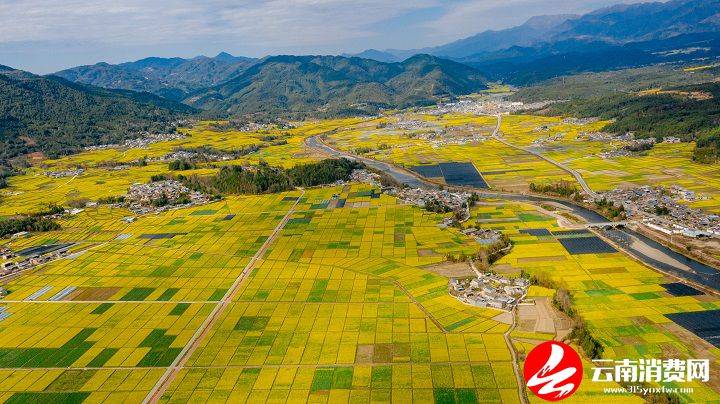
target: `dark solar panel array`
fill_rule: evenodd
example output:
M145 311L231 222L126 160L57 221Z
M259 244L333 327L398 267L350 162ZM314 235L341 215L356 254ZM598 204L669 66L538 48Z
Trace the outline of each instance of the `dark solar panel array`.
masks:
M488 189L489 187L487 183L472 163L448 162L450 163L442 163L435 165L431 165L415 166L410 169L426 178L444 178L445 182L450 185L463 186L468 186L477 188Z
M661 285L665 288L668 293L674 296L694 296L703 294L704 293L688 285L678 282L673 283L663 284Z
M669 319L703 339L717 347L720 347L720 310L711 310L709 311L704 311L680 313L666 314Z

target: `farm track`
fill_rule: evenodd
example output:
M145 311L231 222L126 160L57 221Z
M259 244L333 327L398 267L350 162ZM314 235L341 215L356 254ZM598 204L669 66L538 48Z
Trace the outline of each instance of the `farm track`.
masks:
M720 273L718 269L702 263L664 246L658 245L651 246L652 242L648 240L644 240L636 233L629 229L625 230L621 229L616 231L623 233L650 248L654 248L658 254L683 262L695 270L689 271L669 265L663 264L661 257L645 257L637 252L637 246L618 245L619 250L630 256L638 259L645 265L663 274L671 274L675 278L687 283L692 284L716 294L720 293L720 286L718 279ZM364 162L370 167L384 172L396 180L409 186L430 189L438 189L441 185L426 179L415 173L389 163L358 156L336 149L321 140L322 133L306 139L306 145L316 151L334 157L344 157ZM571 210L575 215L580 217L591 226L595 223L604 223L609 221L597 213L564 200L548 196L527 195L518 193L502 192L484 189L474 190L480 197L504 199L528 203L536 206L546 202L556 202ZM493 138L497 138L501 126L502 116L496 115L498 122L493 133ZM468 192L468 188L445 186L446 189L455 189ZM706 274L698 277L696 272L698 268ZM405 177L412 177L412 182L404 182ZM598 230L590 229L594 234L600 234Z
M492 135L494 139L511 148L530 154L547 162L565 171L573 176L583 189L584 192L594 198L598 195L588 186L588 185L580 173L566 165L543 155L543 154L512 144L503 138L500 133L500 129L502 122L502 115L496 115L498 122L495 130Z
M372 168L382 171L401 183L413 187L437 189L439 185L424 178L417 174L389 163L363 157L339 150L323 142L320 134L306 139L305 143L310 148L316 151L335 158L344 157L363 162ZM540 154L512 144L503 139L500 135L502 116L497 114L497 124L492 134L492 138L496 139L507 146L539 158L573 175L585 192L592 196L597 195L587 184L579 173L563 164L559 163ZM480 190L478 194L482 197L486 197L515 200L536 205L542 202L558 202L565 206L569 206L566 201L550 197L537 197L521 194ZM518 398L524 404L528 402L521 376L516 352L509 336L515 326L516 320L514 315L512 327L503 336L512 356L513 369L518 385ZM645 260L639 260L645 265L665 275L670 275L652 263ZM640 259L631 251L616 244L617 249L634 259ZM679 271L673 277L683 281L697 285L699 283L688 280L682 276L683 271ZM582 217L591 225L595 222L607 222L605 218L593 220L587 217ZM587 216L601 216L589 210L592 214ZM712 290L715 294L718 290ZM409 181L404 180L409 177ZM707 287L702 288L707 291Z
M246 278L257 262L274 242L291 217L305 192L303 189L301 194L283 218L278 224L271 235L264 243L248 263L230 288L190 339L180 353L171 364L163 375L153 387L143 401L143 403L157 403L175 378L180 370L200 345L205 338L209 333L213 326L229 306L238 291Z

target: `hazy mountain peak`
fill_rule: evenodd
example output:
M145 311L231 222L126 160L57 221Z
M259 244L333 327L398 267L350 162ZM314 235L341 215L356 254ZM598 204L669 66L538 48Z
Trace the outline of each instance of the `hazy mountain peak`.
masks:
M214 59L224 61L235 61L237 58L234 56L224 51L219 53L214 57Z

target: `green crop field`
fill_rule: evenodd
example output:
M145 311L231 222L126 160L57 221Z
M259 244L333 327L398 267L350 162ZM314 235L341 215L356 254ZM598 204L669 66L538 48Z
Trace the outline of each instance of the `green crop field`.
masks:
M445 162L471 162L493 189L513 191L526 191L531 182L556 182L562 180L573 181L573 177L547 162L507 146L494 139L489 139L498 120L492 116L470 116L449 114L438 117L420 114L404 114L399 117L388 118L361 123L333 133L328 138L328 143L347 151L353 151L365 147L374 149L365 156L407 167ZM462 144L434 145L421 135L443 130L454 133L460 136L469 137L475 134L485 136L487 140ZM397 128L392 125L405 121L416 122L427 122L427 126L420 129ZM378 148L385 143L388 148Z
M139 402L158 391L160 402L362 402L513 403L520 402L512 349L518 354L520 370L526 353L536 345L557 335L513 326L515 320L503 311L466 305L448 294L448 278L439 271L449 255L474 254L482 245L457 229L437 227L445 216L406 204L368 184L351 183L265 195L231 196L200 206L142 215L130 223L122 219L135 214L123 208L101 205L58 219L61 229L2 241L14 250L56 243L73 243L70 254L4 281L9 294L0 301L0 400L8 402ZM575 308L605 348L604 358L647 357L712 358L712 367L720 362L720 352L668 319L665 314L720 309L720 300L709 295L673 297L660 285L674 281L619 252L577 253L565 239L580 239L581 248L597 248L592 235L564 234L556 216L536 206L500 200L484 200L472 209L468 224L508 234L514 248L491 268L512 277L525 273L548 277L573 293ZM306 137L326 133L328 142L344 150L371 149L364 155L407 167L444 162L472 162L493 189L526 190L530 182L572 180L571 176L549 163L494 140L433 148L430 140L409 136L406 129L392 129L401 119L424 120L447 130L491 135L496 117L410 115L399 117L308 122L293 129L269 132L288 141L284 145L270 145L236 160L208 164L184 173L212 174L225 164L253 165L262 160L283 167L324 158L303 144ZM178 147L209 145L224 151L259 143L269 133L221 131L206 122L185 130L189 137L140 149L94 151L50 161L10 180L10 186L2 191L1 215L40 211L47 203L123 195L130 185L168 171L167 162L131 167L120 174L97 165L105 161L125 162L162 156ZM612 160L597 162L587 154L599 152L600 144L572 141L580 131L598 131L602 123L574 125L547 118L511 115L503 120L502 133L507 140L524 147L531 147L538 126L548 125L550 132L568 134L545 153L582 171L593 187L600 190L625 181L652 182L653 169ZM602 396L602 389L616 384L589 382L592 364L584 357L586 382L568 402L593 402ZM711 401L717 394L717 386L693 382L694 394L681 397L689 401ZM687 145L660 145L642 160L676 151L688 159ZM79 166L87 169L77 177L49 178L43 172ZM605 166L618 163L635 174L632 179L615 178ZM532 286L529 299L551 299L555 290ZM684 175L690 188L700 190L702 175ZM623 402L641 401L637 396L615 396ZM549 234L534 236L525 230L548 230ZM677 162L684 174L697 168Z

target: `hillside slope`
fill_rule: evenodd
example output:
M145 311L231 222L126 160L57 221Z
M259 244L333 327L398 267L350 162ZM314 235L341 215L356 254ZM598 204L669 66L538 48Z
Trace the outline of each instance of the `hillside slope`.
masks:
M76 152L85 146L117 141L129 137L137 137L139 131L162 131L171 129L173 120L183 114L193 112L192 108L151 94L117 90L108 90L70 82L58 77L44 77L0 65L0 161L24 154L38 151L50 156L55 156Z
M268 58L263 62L253 66L237 77L219 85L193 95L184 101L190 105L200 108L234 114L288 112L297 115L324 113L354 113L375 111L379 108L398 107L427 104L443 98L451 98L487 88L484 79L477 70L462 64L426 55L418 55L399 63L385 63L367 59L332 56L280 56Z
M239 74L258 61L250 58L236 57L223 52L214 57L201 56L190 59L153 57L115 65L104 63L76 67L58 72L53 74L70 81L106 88L139 91L145 91L171 99L178 100L183 98L190 92L215 85Z

